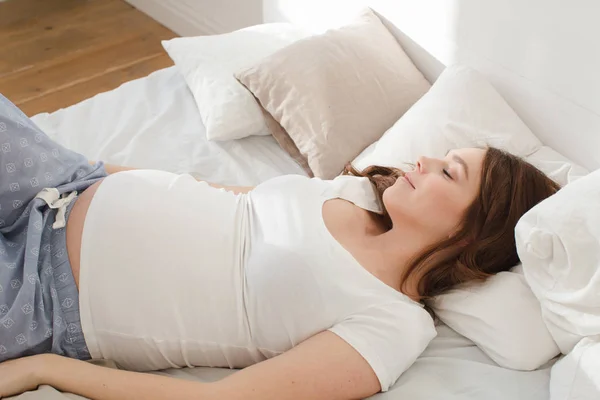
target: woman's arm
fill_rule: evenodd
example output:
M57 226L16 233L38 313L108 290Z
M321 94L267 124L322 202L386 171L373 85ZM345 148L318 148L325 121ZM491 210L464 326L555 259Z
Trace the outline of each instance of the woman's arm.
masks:
M237 194L242 193L247 193L255 187L247 186L225 186L207 182L211 186L218 189L224 189L232 192ZM124 171L135 170L139 168L127 167L109 164L104 164L105 170L109 175L118 172ZM89 161L90 165L95 165L95 161ZM198 181L202 180L197 179Z
M111 369L76 360L53 355L46 355L46 364L37 383L50 385L60 390L99 400L117 400L135 398L150 400L173 399L226 400L337 400L362 399L380 391L380 384L374 372L362 356L343 340L333 333L326 331L316 335L283 354L246 368L214 383L203 383L162 376Z
M213 384L218 398L232 400L339 400L363 399L379 392L381 388L378 378L369 364L355 349L337 335L329 331L324 331L310 338L288 351L278 356L246 368Z

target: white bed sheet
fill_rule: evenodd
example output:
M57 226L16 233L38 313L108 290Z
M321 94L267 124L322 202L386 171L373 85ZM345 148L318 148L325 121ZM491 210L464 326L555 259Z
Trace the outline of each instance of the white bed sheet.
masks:
M446 326L442 325L438 327L438 335L413 366L406 371L388 392L376 394L368 399L375 400L549 400L550 365L532 372L513 371L499 366L486 356L469 340L463 337ZM217 381L238 371L224 368L197 367L193 368L171 369L151 373L202 382L212 382ZM38 390L16 397L15 400L74 400L82 397L66 393L61 393L49 386L42 386ZM115 363L108 361L95 362L103 366L115 368Z
M252 137L237 141L216 143L207 141L202 123L193 98L175 66L154 73L145 78L129 82L114 90L97 96L51 114L43 113L32 118L39 126L58 142L94 160L103 160L108 163L144 168L161 169L177 173L191 173L200 178L217 183L237 185L255 185L274 176L289 173L304 174L303 170L283 151L271 137ZM439 335L410 369L405 372L389 392L376 395L373 399L414 400L506 400L549 400L550 364L536 371L530 372L515 371L499 367L470 341L442 324L438 329ZM195 368L161 372L172 376L203 381L215 381L235 371L217 368ZM41 398L66 398L51 388L45 387L39 390Z
M174 66L155 72L144 78L128 82L113 91L99 94L82 102L50 114L42 113L32 117L33 121L53 139L93 160L102 160L107 163L142 168L153 168L178 173L194 173L198 177L215 183L246 186L251 186L278 175L289 173L305 174L301 168L282 150L271 136L251 137L237 141L221 142L211 142L206 139L205 131L195 102L183 78Z

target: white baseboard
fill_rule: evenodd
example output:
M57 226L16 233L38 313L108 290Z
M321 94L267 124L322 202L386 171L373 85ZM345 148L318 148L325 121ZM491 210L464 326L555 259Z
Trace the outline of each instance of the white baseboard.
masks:
M206 34L210 33L205 31L206 27L205 28L195 15L189 15L181 10L178 1L162 0L125 0L129 3L152 18L181 36L193 36Z
M192 36L218 34L228 32L245 27L262 23L262 0L129 0L125 0L130 4L181 36Z

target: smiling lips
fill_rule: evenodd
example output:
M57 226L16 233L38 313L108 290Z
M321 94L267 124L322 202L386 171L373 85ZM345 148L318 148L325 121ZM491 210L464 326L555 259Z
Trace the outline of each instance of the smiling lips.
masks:
M405 174L403 177L412 188L415 189L415 187L412 182L408 174Z

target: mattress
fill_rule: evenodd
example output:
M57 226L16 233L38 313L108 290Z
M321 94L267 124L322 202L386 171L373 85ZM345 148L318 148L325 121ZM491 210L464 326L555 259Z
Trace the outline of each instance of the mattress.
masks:
M177 173L189 173L204 180L229 185L255 185L274 176L291 173L304 174L303 170L279 147L272 137L265 136L220 143L207 141L202 123L192 95L175 66L155 72L147 77L129 82L112 91L101 94L77 104L50 114L44 112L31 118L55 140L93 160L102 160L108 163L134 167L160 169ZM532 372L510 370L498 366L472 342L441 323L437 328L438 334L425 351L388 392L375 395L372 399L415 400L506 400L549 400L550 363ZM227 369L198 367L160 371L153 373L206 382L216 381L236 371ZM50 387L44 386L17 399L78 399L82 397L61 393ZM103 366L116 367L111 361L99 361Z

